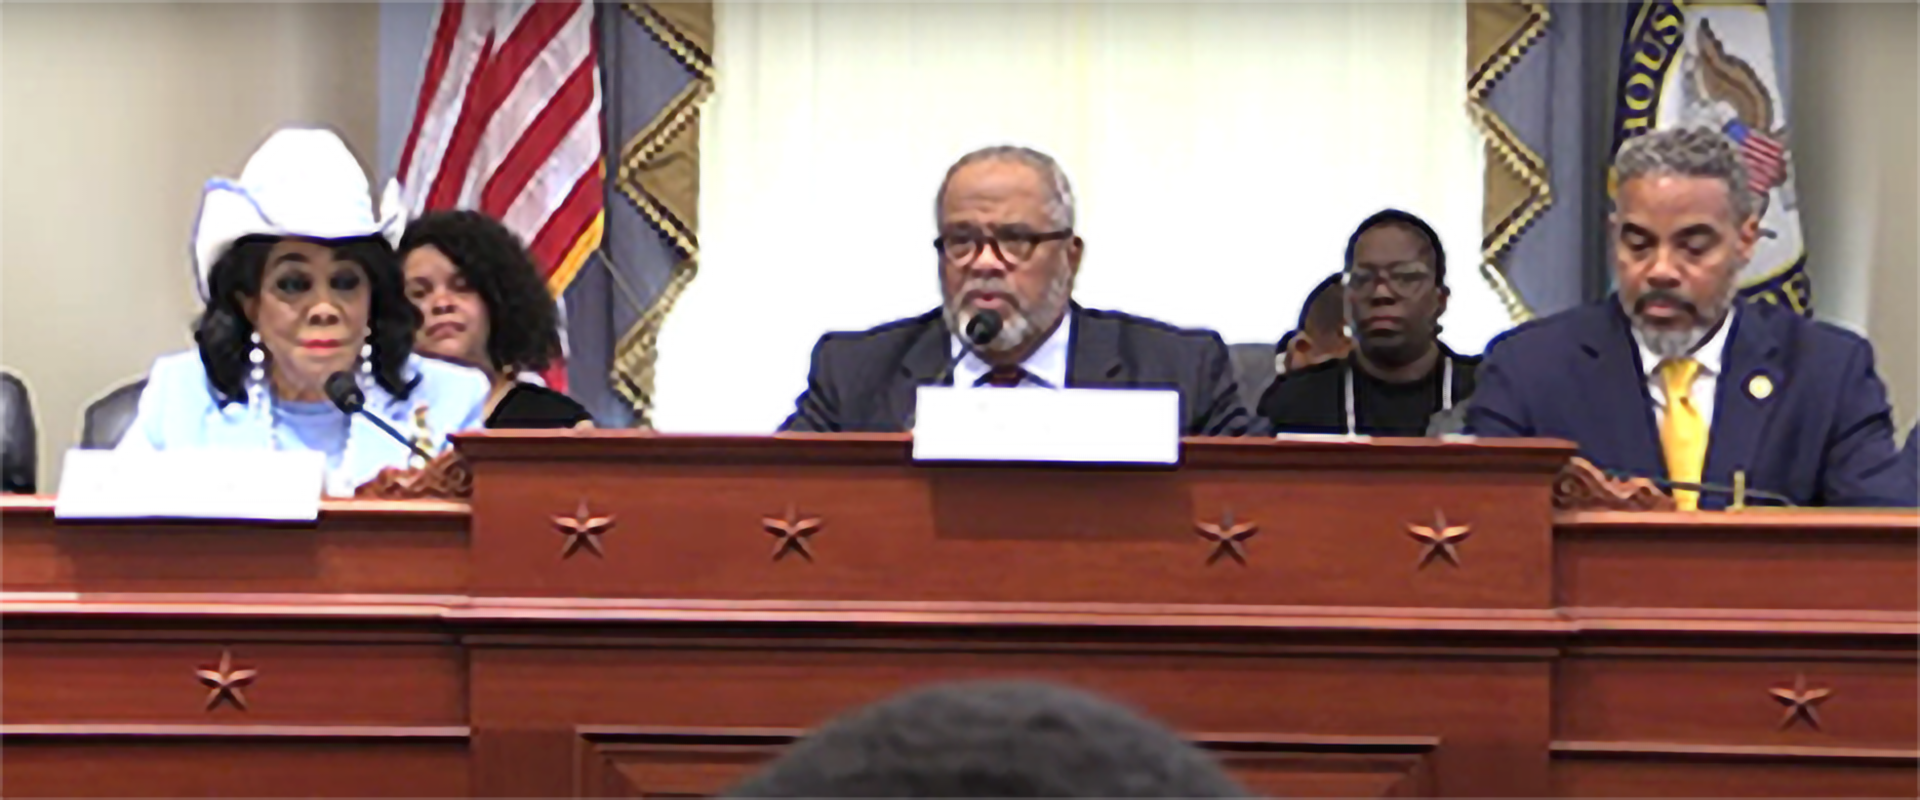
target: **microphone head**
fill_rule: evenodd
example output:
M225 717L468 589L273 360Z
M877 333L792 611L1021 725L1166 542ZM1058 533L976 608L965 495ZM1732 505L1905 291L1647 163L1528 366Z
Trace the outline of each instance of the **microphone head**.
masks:
M331 402L345 413L352 414L361 410L365 402L364 392L360 389L353 375L346 371L339 371L330 375L324 382L324 391Z
M998 312L991 310L982 310L975 314L965 325L965 338L975 346L984 346L995 338L1001 332L1003 325L1003 319Z

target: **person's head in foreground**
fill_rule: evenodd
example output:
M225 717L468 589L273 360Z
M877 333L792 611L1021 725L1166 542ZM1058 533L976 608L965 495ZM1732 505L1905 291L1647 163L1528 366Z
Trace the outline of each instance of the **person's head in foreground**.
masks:
M1354 230L1347 247L1343 287L1360 367L1383 379L1413 379L1427 374L1441 355L1438 340L1440 317L1445 313L1450 292L1445 283L1445 255L1435 231L1419 216L1390 208L1370 216Z
M1053 332L1067 313L1073 284L1085 247L1074 233L1074 196L1066 175L1052 157L1030 148L998 145L969 153L949 168L936 199L937 238L944 317L950 330L961 335L975 316L988 309L1000 315L1003 324L998 334L980 348L983 359L996 364L1019 364Z
M1709 337L1731 309L1738 290L1738 275L1751 257L1759 235L1759 198L1751 191L1747 170L1732 142L1718 132L1697 127L1656 131L1629 139L1616 156L1616 207L1611 220L1618 297L1635 331L1649 350L1663 359L1685 355Z
M1243 797L1247 794L1214 760L1166 728L1114 702L1083 691L1038 682L981 682L944 684L912 691L851 712L827 723L727 794L732 797Z

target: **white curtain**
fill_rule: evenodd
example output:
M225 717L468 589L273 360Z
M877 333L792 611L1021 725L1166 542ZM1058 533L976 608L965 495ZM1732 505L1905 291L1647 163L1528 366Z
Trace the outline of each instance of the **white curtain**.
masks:
M1341 267L1346 237L1364 216L1390 205L1420 214L1436 226L1451 257L1445 339L1459 350L1475 352L1507 325L1507 314L1476 272L1483 175L1478 137L1464 113L1465 11L1458 3L1207 4L1079 3L959 4L719 3L716 9L718 86L702 120L701 270L662 330L655 423L668 432L765 432L778 425L805 384L810 348L824 331L860 329L937 306L934 196L946 166L968 150L1000 142L1030 145L1058 157L1074 185L1087 251L1075 292L1078 302L1218 331L1230 342L1274 342L1292 327L1307 291Z

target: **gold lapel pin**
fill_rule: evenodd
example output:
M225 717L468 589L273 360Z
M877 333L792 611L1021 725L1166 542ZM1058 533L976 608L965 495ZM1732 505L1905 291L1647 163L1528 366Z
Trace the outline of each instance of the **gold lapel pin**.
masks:
M1764 374L1755 374L1748 383L1748 390L1751 396L1758 400L1765 400L1773 393L1774 385L1770 378Z
M412 440L412 444L421 451L434 452L432 433L428 426L428 407L424 404L416 406L413 411L413 419L415 431L415 435ZM423 468L425 464L418 454L409 456L409 463L418 468Z

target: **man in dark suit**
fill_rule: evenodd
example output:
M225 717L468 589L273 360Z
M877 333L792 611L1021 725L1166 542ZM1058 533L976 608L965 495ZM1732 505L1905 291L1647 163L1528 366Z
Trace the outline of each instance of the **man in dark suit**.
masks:
M917 387L945 383L962 388L1042 387L1178 390L1183 435L1242 436L1254 422L1240 398L1228 352L1218 333L1183 329L1127 314L1081 308L1069 298L1085 245L1073 232L1074 206L1070 184L1053 158L1028 148L992 147L968 154L949 169L936 199L941 308L861 332L827 334L814 348L808 386L781 430L814 432L903 431L913 426ZM980 346L954 335L985 310L1004 320L998 334Z
M1915 506L1915 477L1897 454L1888 403L1868 342L1839 328L1809 320L1773 305L1736 303L1738 277L1759 236L1757 202L1738 152L1723 135L1703 128L1653 132L1629 140L1616 157L1617 203L1612 220L1617 296L1515 328L1490 345L1468 419L1470 430L1480 436L1535 436L1571 439L1587 459L1604 469L1687 482L1731 484L1737 471L1746 473L1748 487L1783 494L1799 505ZM1722 508L1730 501L1723 495L1675 491L1680 507Z

